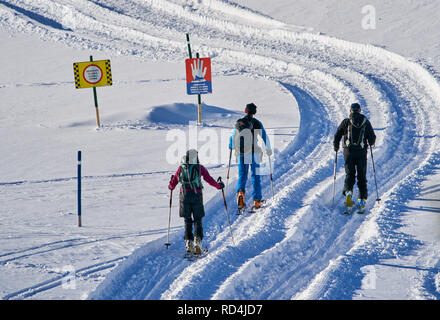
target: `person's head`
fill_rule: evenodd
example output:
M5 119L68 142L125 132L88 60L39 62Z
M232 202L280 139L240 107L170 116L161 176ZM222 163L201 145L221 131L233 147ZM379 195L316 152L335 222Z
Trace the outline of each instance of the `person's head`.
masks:
M250 103L246 105L245 112L246 113L249 115L253 115L256 114L257 110L257 106L253 103Z
M360 113L361 111L361 107L359 103L353 103L350 108L350 113Z
M183 157L182 162L186 163L187 164L195 164L199 163L198 154L197 150L193 149L191 149L187 151L185 156Z

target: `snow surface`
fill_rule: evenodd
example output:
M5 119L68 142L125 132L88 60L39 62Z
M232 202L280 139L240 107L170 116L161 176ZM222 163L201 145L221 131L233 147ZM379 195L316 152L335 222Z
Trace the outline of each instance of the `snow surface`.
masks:
M440 289L438 214L440 150L438 139L440 91L431 54L417 51L417 62L380 47L336 39L314 32L321 24L286 21L286 17L295 12L323 22L316 14L340 15L339 7L330 1L323 12L317 3L277 1L266 4L260 1L182 1L178 0L122 1L19 0L0 2L0 41L6 50L2 50L0 132L2 136L1 181L0 295L4 299L421 299L439 299ZM186 95L183 61L187 56L185 33L190 32L193 50L213 59L213 94L203 96L204 126L199 128L199 149L214 147L218 160L206 164L212 176L226 176L228 152L223 143L247 102L259 105L257 116L273 134L275 147L274 172L275 197L259 213L237 217L234 213L236 166L226 194L235 242L231 241L221 194L209 186L205 188L204 242L209 248L209 255L195 262L183 261L183 231L174 194L169 250L165 248L169 199L167 183L178 164L170 160L170 148L184 151L191 141L176 144L169 134L180 132L187 139L191 132L187 121L196 121L196 97ZM367 106L362 110L372 120L378 139L374 152L380 203L375 203L375 186L370 165L368 212L365 216L342 216L343 159L339 156L336 186L336 208L331 210L334 156L331 141L336 127L347 114L347 105L356 100ZM112 62L113 87L97 88L102 126L96 129L91 90L74 88L72 62L87 61L90 56ZM76 227L76 151L83 151L83 228ZM439 23L435 16L424 14L440 9L439 3L421 0L411 19L422 29ZM335 23L334 29L345 33L335 35L356 41L358 29ZM421 47L403 39L399 44L407 50ZM263 194L268 200L272 193L267 175ZM435 34L429 33L416 40L429 42ZM343 11L358 12L360 6L352 4ZM389 33L391 22L399 19L397 12L385 29ZM383 38L390 48L398 42ZM410 28L413 36L421 32Z
M266 0L233 0L232 2L252 8L257 11L283 22L305 27L309 32L329 35L358 43L366 43L381 47L408 57L422 59L437 67L440 65L440 45L438 41L438 31L440 27L440 22L437 18L440 14L440 9L437 1L424 0L420 1L404 0L383 1L379 0L362 1L358 0L295 0L294 4L289 0L275 0L269 6ZM363 21L370 11L374 7L375 18L375 29L369 29L362 26Z

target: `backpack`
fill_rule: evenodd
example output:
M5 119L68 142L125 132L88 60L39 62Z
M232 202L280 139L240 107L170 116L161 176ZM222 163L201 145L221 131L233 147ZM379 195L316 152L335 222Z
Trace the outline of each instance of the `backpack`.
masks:
M345 144L348 148L355 149L363 149L365 145L364 139L367 119L366 120L365 116L360 126L356 126L351 118L349 119L349 123L347 129L347 137L345 143Z
M196 191L196 189L202 189L203 187L201 180L201 169L200 164L189 164L185 162L181 162L181 169L179 173L179 181L184 189L187 189Z
M246 154L253 153L254 149L254 127L255 119L246 116L246 117L240 119L236 121L235 127L239 134L235 134L235 140L234 142L236 153L241 154Z

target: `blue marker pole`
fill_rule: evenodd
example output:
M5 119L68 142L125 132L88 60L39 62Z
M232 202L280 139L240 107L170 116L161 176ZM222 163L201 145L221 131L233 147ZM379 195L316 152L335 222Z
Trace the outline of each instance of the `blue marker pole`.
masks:
M81 151L78 151L78 165L77 169L78 183L78 193L77 197L78 201L78 227L81 227Z

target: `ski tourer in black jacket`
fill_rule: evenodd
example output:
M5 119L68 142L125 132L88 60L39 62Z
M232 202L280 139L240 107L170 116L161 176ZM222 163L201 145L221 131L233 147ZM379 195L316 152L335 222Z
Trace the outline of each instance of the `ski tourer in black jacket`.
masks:
M350 117L343 120L339 126L334 136L334 149L337 153L339 149L340 142L343 136L344 157L346 177L344 187L343 194L345 195L347 191L353 192L353 187L357 176L359 192L359 198L366 200L368 197L367 181L366 176L368 147L374 145L376 140L376 136L369 120L364 115L360 113L360 109L356 112L351 109Z

